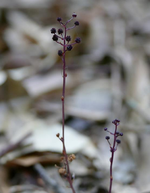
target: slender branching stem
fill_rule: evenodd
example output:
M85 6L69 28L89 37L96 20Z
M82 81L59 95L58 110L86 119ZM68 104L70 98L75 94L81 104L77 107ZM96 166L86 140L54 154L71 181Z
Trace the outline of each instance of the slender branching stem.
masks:
M113 175L113 167L114 155L117 149L119 143L120 145L121 141L120 139L116 139L120 136L123 136L123 133L117 131L118 126L120 122L120 120L116 119L113 121L111 122L115 125L115 129L114 133L111 132L106 128L103 129L110 134L112 137L113 135L113 142L112 146L109 140L110 138L111 137L107 136L105 138L107 141L109 145L111 153L110 164L110 180L109 189L109 193L113 192L112 191Z
M66 26L64 26L65 31L64 34L63 48L63 52L64 52L62 60L63 62L63 81L62 96L62 136L63 150L63 154L65 159L67 170L67 178L73 193L75 193L75 192L72 182L70 170L68 159L68 158L65 145L65 97L66 81L66 64L65 55L66 35Z
M74 26L67 28L67 32L68 31L76 27L75 24Z
M62 63L63 63L62 67L63 75L62 96L61 98L62 102L62 135L61 139L59 136L60 136L59 132L56 136L61 140L63 147L63 167L59 168L59 172L62 176L66 178L69 184L72 191L72 193L75 193L75 190L73 186L73 178L70 171L69 163L73 161L75 159L75 155L73 154L69 156L67 154L65 143L65 99L66 83L66 79L67 75L66 70L66 53L67 51L71 51L74 45L80 43L81 41L81 40L78 36L73 43L70 43L71 39L71 37L69 36L67 36L67 31L74 28L74 26L69 28L67 28L67 24L74 18L78 16L77 15L76 13L73 13L71 19L68 20L65 24L63 23L61 18L59 17L58 16L57 20L63 28L64 29L58 29L58 35L56 34L57 32L55 28L53 28L52 27L51 32L53 35L52 40L59 44L63 47L63 50L58 50L58 54L62 59ZM79 24L79 22L77 21L73 24L76 26L80 25ZM60 41L61 39L61 43Z
M65 24L65 27L73 18L72 16Z
M116 137L117 125L115 125L115 130L114 135L113 146L111 150L113 150L111 152L110 165L110 180L109 193L111 193L112 188L113 176L112 168L113 166L114 155L115 151Z

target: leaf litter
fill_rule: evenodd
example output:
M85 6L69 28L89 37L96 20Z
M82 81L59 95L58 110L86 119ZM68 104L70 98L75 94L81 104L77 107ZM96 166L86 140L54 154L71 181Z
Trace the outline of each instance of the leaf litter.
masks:
M78 10L78 18L81 24L78 32L82 40L81 48L74 48L74 52L67 56L68 63L67 70L68 75L67 86L66 115L66 123L81 120L90 121L90 126L82 130L75 131L73 125L70 127L66 126L67 132L69 136L67 148L70 153L76 152L78 158L74 166L72 164L72 170L77 167L81 168L77 173L77 177L75 181L78 192L84 191L98 193L103 186L106 190L108 186L109 160L110 154L106 146L104 138L103 128L107 126L111 128L110 123L114 118L122 119L120 127L125 134L123 138L122 144L118 151L115 159L116 163L114 170L114 192L118 193L123 192L143 193L150 191L149 180L149 132L150 84L150 76L149 37L150 33L149 20L149 10L150 6L149 1L132 0L122 1L96 0L92 1L76 1L64 2L47 0L45 1L38 0L33 2L25 1L2 1L0 2L1 12L0 18L2 24L0 30L2 35L0 38L1 59L0 86L0 134L0 147L2 149L16 142L28 133L32 131L32 136L24 140L18 147L7 154L1 160L3 167L9 166L4 172L6 174L6 181L2 182L4 193L9 189L13 192L19 191L23 193L28 192L44 192L45 189L38 189L40 182L36 183L36 187L25 186L25 180L20 183L18 179L24 178L24 168L29 171L27 176L33 176L34 172L29 166L33 166L38 163L42 163L45 168L48 168L49 175L53 175L52 165L59 162L59 155L62 150L61 142L55 137L57 130L61 131L61 108L60 101L62 80L61 69L61 62L57 55L57 51L58 47L52 42L49 30L55 22L56 17L61 15L66 17L76 10ZM84 188L85 177L87 182L91 182L91 187ZM9 177L15 165L16 169L14 177ZM71 35L76 36L77 31L73 31ZM31 181L26 177L28 183ZM18 9L9 9L13 7Z

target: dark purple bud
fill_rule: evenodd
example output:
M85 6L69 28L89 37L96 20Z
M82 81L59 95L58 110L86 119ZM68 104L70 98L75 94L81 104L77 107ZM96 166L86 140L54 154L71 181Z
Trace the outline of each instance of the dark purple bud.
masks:
M56 29L54 28L52 28L51 31L52 35L54 33L55 34L56 33Z
M59 21L63 20L59 17L57 19L57 21L61 22Z
M111 138L108 136L106 136L105 139L108 140Z
M57 41L58 39L58 37L55 33L52 38L54 40L52 41Z
M62 34L63 32L63 30L62 29L58 29L58 34Z
M120 132L120 136L123 136L123 133Z
M78 14L74 13L73 12L72 17L76 18L74 17L77 17L77 15Z
M115 125L119 125L120 121L121 120L116 119L111 122Z
M81 40L78 36L75 40L76 43L80 43L81 41Z
M120 120L116 119L115 118L116 122L120 123Z
M107 128L104 128L104 131L107 131Z
M62 50L58 50L58 55L60 56L64 55L63 54Z
M117 130L116 134L119 135L120 134Z
M66 39L66 41L69 41L67 42L71 41L71 37L69 36L67 36Z
M119 145L121 142L121 140L117 139L116 141Z
M73 47L71 46L73 45L68 45L67 48L68 51L71 51Z
M76 21L73 23L77 26L80 24L78 23L80 22Z

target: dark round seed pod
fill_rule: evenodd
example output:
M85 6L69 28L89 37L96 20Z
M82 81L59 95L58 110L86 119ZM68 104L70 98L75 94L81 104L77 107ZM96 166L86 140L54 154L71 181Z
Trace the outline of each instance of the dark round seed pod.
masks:
M121 140L117 139L116 141L119 145L121 142Z
M73 23L77 26L80 24L78 23L80 22L76 21Z
M119 135L120 134L117 130L116 134Z
M111 138L108 136L106 136L105 139L108 140Z
M56 33L56 29L54 28L52 28L51 31L52 35L54 33L55 34Z
M78 14L74 13L73 12L72 17L76 18L74 17L77 17L77 15Z
M123 133L120 132L120 136L123 136Z
M60 22L62 20L61 17L58 17L57 20L58 21Z
M59 139L60 134L61 133L57 133L56 135Z
M76 43L80 43L81 41L81 40L78 36L75 40Z
M73 47L71 46L73 45L68 45L67 48L68 51L71 51Z
M57 41L58 40L58 36L54 34L52 38L54 40L52 41Z
M63 32L63 30L62 29L58 29L58 34L62 34Z
M120 121L121 120L116 119L111 122L115 125L119 125Z
M104 131L107 131L107 128L104 128Z
M63 54L62 50L58 50L58 55L60 56L64 55Z
M67 42L71 41L71 37L69 36L67 36L66 39L66 41L69 41Z

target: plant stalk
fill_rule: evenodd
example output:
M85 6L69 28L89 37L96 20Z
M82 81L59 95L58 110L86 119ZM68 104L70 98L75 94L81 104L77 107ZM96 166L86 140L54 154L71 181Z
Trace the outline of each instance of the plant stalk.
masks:
M110 163L110 180L109 193L111 193L112 189L113 175L112 169L113 165L114 155L115 151L116 137L117 125L115 125L115 129L114 136L113 146L111 150L111 154Z
M67 170L67 179L70 185L70 189L71 188L73 193L76 193L72 183L71 175L70 170L68 159L68 156L66 151L65 142L65 98L66 82L66 66L65 53L66 45L65 47L66 43L66 35L67 29L66 31L66 26L64 26L65 31L64 34L63 49L63 55L62 59L63 63L63 80L62 95L62 136L63 150L63 154L65 159Z

